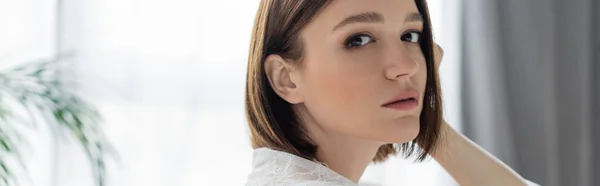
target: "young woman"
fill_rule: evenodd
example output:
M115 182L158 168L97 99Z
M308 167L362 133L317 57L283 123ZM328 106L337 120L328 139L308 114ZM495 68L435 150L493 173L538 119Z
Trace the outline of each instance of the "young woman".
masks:
M249 57L246 90L246 110L254 151L253 170L246 185L356 185L369 163L385 161L389 156L399 153L420 161L430 156L440 163L460 185L523 185L532 184L449 126L442 118L442 104L437 67L442 55L433 42L428 10L425 0L262 0L255 20Z

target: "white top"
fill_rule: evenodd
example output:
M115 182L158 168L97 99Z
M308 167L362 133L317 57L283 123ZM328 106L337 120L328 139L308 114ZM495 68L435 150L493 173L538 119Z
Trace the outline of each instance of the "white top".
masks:
M323 165L289 153L265 148L256 148L253 153L252 171L247 180L246 186L279 186L283 185L288 186L357 186L359 185ZM537 186L537 184L528 181L528 186Z
M252 171L245 186L273 186L277 185L304 186L322 186L326 185L345 186L357 186L357 184L346 178L340 175L334 171L318 163L286 152L278 151L266 148L256 148L253 153Z

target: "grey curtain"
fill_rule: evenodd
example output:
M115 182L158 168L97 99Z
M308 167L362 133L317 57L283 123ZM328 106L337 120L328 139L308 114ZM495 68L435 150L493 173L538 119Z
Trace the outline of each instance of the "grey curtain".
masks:
M463 11L462 20L462 74L464 131L466 135L508 164L526 178L542 185L552 186L559 185L595 186L600 185L600 6L599 0L464 0L462 6Z

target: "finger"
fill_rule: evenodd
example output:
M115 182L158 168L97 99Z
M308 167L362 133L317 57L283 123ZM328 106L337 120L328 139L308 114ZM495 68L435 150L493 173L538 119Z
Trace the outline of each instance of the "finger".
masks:
M443 58L444 52L442 48L437 44L435 44L434 51L434 59L436 68L439 68L440 63L441 65L441 61Z

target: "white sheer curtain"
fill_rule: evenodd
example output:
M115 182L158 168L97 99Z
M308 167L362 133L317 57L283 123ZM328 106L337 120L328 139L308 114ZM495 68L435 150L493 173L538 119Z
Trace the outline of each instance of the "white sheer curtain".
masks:
M251 150L243 109L243 97L247 54L253 20L259 0L230 0L212 1L182 0L113 0L91 1L63 0L60 4L60 19L43 20L44 24L52 25L60 21L59 41L61 49L48 50L73 51L76 57L73 61L77 72L74 76L81 86L81 92L100 108L105 117L104 128L117 153L114 163L109 164L108 186L144 185L149 186L175 185L184 186L211 185L243 185L250 170ZM441 69L445 99L446 115L450 123L460 123L459 103L458 64L458 0L429 0L437 41L444 47L446 56ZM35 156L39 160L33 163L44 168L31 178L31 185L66 186L93 185L88 163L79 147L69 140L50 140L38 139L40 144L46 143ZM394 158L387 163L369 167L363 178L364 182L386 185L452 185L451 179L433 160L427 163L416 164L400 158ZM21 6L28 11L14 14L39 15L41 6L51 13L41 17L53 17L57 1L27 0ZM21 50L5 43L8 34L15 33L0 31L0 46L15 50ZM31 26L22 28L30 31L38 31L36 22L29 20L17 20ZM49 29L49 34L39 37L50 41L49 47L55 47L53 29ZM42 41L32 40L25 35L20 35L17 42L25 42L34 45ZM0 20L13 20L4 15Z

